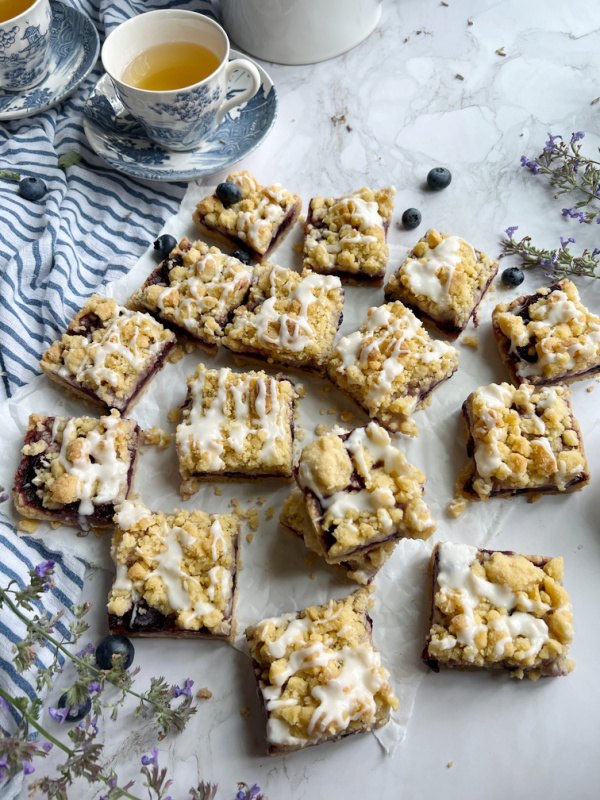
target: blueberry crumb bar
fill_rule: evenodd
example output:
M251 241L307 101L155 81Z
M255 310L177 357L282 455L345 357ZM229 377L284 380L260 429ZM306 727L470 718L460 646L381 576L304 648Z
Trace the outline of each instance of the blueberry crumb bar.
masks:
M480 550L468 545L445 542L435 545L431 561L433 598L430 628L423 654L424 662L436 672L442 667L492 669L507 670L514 678L533 678L567 675L575 665L568 657L568 649L573 637L573 622L571 604L563 583L563 559L519 554L509 551Z
M382 306L369 308L365 322L359 330L341 338L335 345L327 366L328 376L340 389L348 394L373 418L390 430L401 430L406 419L415 411L427 405L432 391L456 372L459 354L452 346L430 337L414 314L400 302L393 302Z
M76 315L61 338L52 344L40 361L41 368L50 379L73 393L106 409L115 408L123 414L133 405L148 382L164 364L176 341L174 333L166 329L148 314L133 311L118 305L114 299L94 295Z
M297 395L293 384L281 376L273 377L261 372L236 373L227 368L212 371L200 364L194 374L188 378L188 393L183 409L183 418L176 431L176 443L181 479L181 493L183 498L189 498L198 488L199 481L221 479L254 479L268 477L291 477L292 471L294 429L294 414Z
M493 329L500 353L514 382L538 385L550 385L558 383L568 383L592 377L600 372L600 317L592 314L581 302L576 286L570 280L566 279L547 287L540 288L532 294L520 297L507 304L499 304L494 310L492 316Z
M231 514L211 515L199 510L186 511L178 510L170 514L154 512L139 502L126 501L116 509L114 534L111 551L116 571L108 602L109 627L112 633L130 636L211 638L231 640L234 635L234 608L236 592L238 560L239 518Z
M16 510L25 517L87 528L91 526L99 528L111 527L115 505L125 500L130 491L136 462L140 430L135 421L121 418L116 410L109 415L101 418L45 416L33 413L30 417L14 482L13 495Z
M540 387L524 384L518 387L504 383L485 386L471 393L462 407L467 429L467 453L473 460L462 490L467 497L485 499L494 496L510 496L519 494L558 493L573 491L584 487L589 481L589 474L580 430L570 404L570 391L566 386Z
M385 299L401 301L414 310L420 317L433 323L441 330L455 337L464 329L477 308L498 270L498 263L458 236L441 233L431 228L409 253L406 259L385 286Z
M279 754L338 739L352 734L367 732L386 725L391 711L399 705L389 681L389 675L372 643L372 621L368 614L370 603L368 591L362 589L344 598L300 611L266 619L246 630L254 669L267 720L267 753Z
M381 284L384 278L388 257L386 237L393 213L395 191L393 187L376 190L362 188L355 192L339 198L314 197L310 200L309 211L304 230L304 268L318 273L337 275L342 279L357 283L370 283Z
M290 231L300 214L302 202L299 196L291 193L278 184L262 186L249 171L234 172L226 178L226 182L236 184L242 192L242 199L226 208L216 194L206 197L197 205L193 215L193 219L200 233L221 239L232 246L245 248L257 261L264 261L281 242Z

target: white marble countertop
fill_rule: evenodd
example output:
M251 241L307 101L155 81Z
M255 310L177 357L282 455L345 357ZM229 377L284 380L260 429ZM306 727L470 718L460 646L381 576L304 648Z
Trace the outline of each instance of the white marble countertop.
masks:
M308 198L312 192L337 194L363 186L397 186L396 220L409 205L422 209L423 223L418 232L390 231L394 246L410 246L428 226L459 234L491 254L498 254L501 231L513 224L545 246L557 246L560 235L575 235L578 247L599 245L600 228L565 222L545 180L533 177L518 165L520 156L540 153L548 131L568 135L575 130L586 130L585 148L592 155L599 142L600 86L600 3L589 0L464 0L384 0L382 20L373 34L350 53L316 65L293 67L265 64L280 94L279 116L271 135L240 167L252 170L263 182L278 181ZM191 673L198 686L211 686L211 676L226 675L236 689L218 694L202 707L184 734L161 745L161 758L176 774L173 798L187 798L187 787L200 777L218 781L222 800L233 797L236 780L260 784L270 800L346 800L353 798L420 800L425 797L551 800L597 798L600 775L600 696L597 673L598 649L593 617L600 600L600 547L598 543L600 446L597 423L589 454L595 486L572 498L547 498L532 506L520 500L489 504L489 546L565 555L576 614L575 672L565 679L517 683L498 676L467 674L427 674L424 669L404 741L387 757L373 736L359 736L280 759L263 756L263 723L254 694L254 682L245 656L220 644L176 642L169 646L168 660L147 641L137 644L138 661L147 677L159 670L173 681ZM153 741L126 719L107 743L120 776L134 775L140 754L148 750ZM453 176L451 187L437 194L422 189L427 171L438 164L449 167ZM437 537L460 540L463 528L473 540L472 524L440 518ZM87 593L98 602L108 589L109 573L100 570L90 581ZM478 373L489 381L506 379L496 355ZM578 386L575 393L589 419L596 418L593 395ZM581 283L583 296L597 313L600 309L600 287ZM488 342L479 355L467 353L467 362L493 352ZM250 707L250 719L240 716L240 706ZM93 622L101 632L105 623L100 614ZM462 440L457 425L449 440ZM77 797L97 797L85 788ZM482 326L481 337L489 337L489 327Z

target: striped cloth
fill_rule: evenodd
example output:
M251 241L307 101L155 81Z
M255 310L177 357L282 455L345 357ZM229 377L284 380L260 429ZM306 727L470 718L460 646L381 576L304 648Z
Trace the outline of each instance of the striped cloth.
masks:
M102 72L99 63L71 98L54 108L29 118L0 124L0 168L45 179L49 192L38 204L19 197L16 182L0 179L0 402L38 373L38 359L92 293L129 270L172 214L176 213L186 187L183 183L149 183L115 173L96 155L87 142L82 125L82 110L86 99ZM124 20L143 11L172 6L210 13L210 0L115 0L62 0L91 16L103 41L105 33ZM81 155L82 161L64 170L57 165L59 156L75 151Z

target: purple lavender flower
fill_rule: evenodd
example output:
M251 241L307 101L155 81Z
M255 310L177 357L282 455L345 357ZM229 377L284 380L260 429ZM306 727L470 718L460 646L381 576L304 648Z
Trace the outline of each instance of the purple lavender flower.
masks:
M5 754L0 759L0 779L3 779L8 771L8 758Z
M571 144L573 144L578 141L584 138L586 134L582 131L578 131L571 134Z
M59 708L54 707L50 706L48 710L50 717L57 722L63 724L69 712L69 707Z
M238 783L238 791L236 795L236 800L262 800L262 796L260 787L255 784L250 788L244 783Z
M191 688L193 685L194 681L189 678L185 680L183 688L182 688L177 685L173 687L172 691L172 695L175 699L183 695L189 698L192 698Z
M28 761L24 761L23 763L22 761L23 771L24 775L28 775L34 772L35 770L34 766Z
M53 745L54 744L48 741L44 741L40 743L40 745L41 749L46 753L47 753L52 749Z
M0 709L7 711L10 711L10 705L6 699L4 697L0 696Z
M141 758L141 765L146 766L152 765L158 767L158 751L156 747L151 748L151 755L143 755Z
M566 249L570 243L575 243L575 239L571 237L566 238L565 240L561 235L560 239L561 247L564 249Z
M95 648L92 643L88 643L83 649L76 653L76 657L82 659L86 657L87 655L91 655L95 653Z
M554 150L555 146L554 142L557 140L562 140L563 137L560 135L554 135L547 133L548 138L544 147L544 152L550 152Z
M40 563L34 568L34 572L39 578L44 578L53 571L55 566L55 562L51 560Z
M522 156L520 160L521 166L525 167L531 171L535 175L540 174L540 166L536 160L529 160L526 156Z
M505 231L507 238L512 239L513 237L514 232L519 229L517 228L520 226L509 226Z
M92 681L88 686L88 692L90 695L101 692L101 686L99 682L97 681Z
M580 211L575 207L573 208L563 208L561 211L562 216L578 220L580 224L585 223L586 221L586 216L584 212Z

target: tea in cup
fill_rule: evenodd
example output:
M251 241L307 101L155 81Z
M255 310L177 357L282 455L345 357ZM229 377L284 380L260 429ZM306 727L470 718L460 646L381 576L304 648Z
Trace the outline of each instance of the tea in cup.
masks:
M50 64L49 33L51 18L51 11L49 0L1 0L0 5L0 90L19 92L31 88L40 83L46 77Z
M118 26L107 38L102 49L102 62L115 87L116 92L125 109L141 124L150 140L169 150L191 150L206 140L219 125L228 111L253 97L259 89L261 81L258 71L252 63L244 59L229 60L229 41L225 32L216 22L198 13L184 10L170 9L147 12L137 16ZM228 80L233 70L242 68L251 76L251 84L248 89L226 100Z

